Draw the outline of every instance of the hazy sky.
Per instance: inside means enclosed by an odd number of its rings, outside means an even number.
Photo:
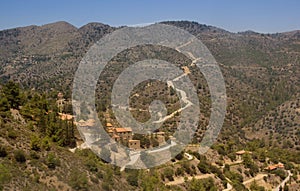
[[[114,26],[127,25],[131,25],[143,23],[149,23],[168,20],[188,20],[219,27],[233,32],[249,30],[269,33],[288,31],[300,29],[300,0],[209,0],[205,1],[199,0],[118,0],[48,0],[7,0],[0,3],[0,29],[6,29],[21,26],[46,24],[51,22],[60,21],[66,21],[78,27],[91,22],[100,22]]]

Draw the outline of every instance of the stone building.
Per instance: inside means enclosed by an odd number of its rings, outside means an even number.
[[[134,150],[140,149],[140,140],[129,140],[128,143],[128,147],[131,149],[136,149]]]

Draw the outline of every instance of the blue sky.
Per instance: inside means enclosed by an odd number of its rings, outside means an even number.
[[[169,20],[190,20],[205,24],[216,26],[233,32],[249,30],[260,32],[270,33],[288,31],[300,29],[300,0],[209,0],[205,1],[199,0],[125,0],[64,0],[7,0],[0,3],[0,29],[6,29],[21,26],[46,24],[51,22],[60,21],[66,21],[78,27],[91,22],[100,22],[114,26],[138,24]]]

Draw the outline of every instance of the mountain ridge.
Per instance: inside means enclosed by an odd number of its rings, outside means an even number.
[[[214,28],[219,29],[226,31],[230,33],[238,34],[239,33],[246,33],[250,32],[258,34],[270,34],[268,35],[277,34],[283,34],[296,33],[300,33],[300,29],[293,30],[289,31],[275,32],[259,32],[249,29],[248,29],[241,31],[234,32],[224,29],[220,27],[214,26],[212,25],[202,24],[196,21],[180,20],[175,20],[173,21],[161,21],[157,23],[161,23],[178,22],[188,22]],[[99,25],[104,25],[109,26],[113,28],[125,27],[128,25],[113,26],[104,23],[93,21],[95,22],[90,22],[78,27],[66,21],[54,21],[54,22],[38,25],[28,25],[20,27],[15,27],[3,29],[0,29],[0,31],[5,31],[9,30],[20,29],[30,27],[42,27],[46,26],[64,24],[69,25],[77,29],[83,28],[85,26],[90,24]],[[129,26],[131,26],[130,24]]]

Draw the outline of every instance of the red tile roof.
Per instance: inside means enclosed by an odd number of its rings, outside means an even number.
[[[284,168],[284,164],[280,163],[272,165],[270,165],[264,169],[268,170],[274,170],[278,168]]]

